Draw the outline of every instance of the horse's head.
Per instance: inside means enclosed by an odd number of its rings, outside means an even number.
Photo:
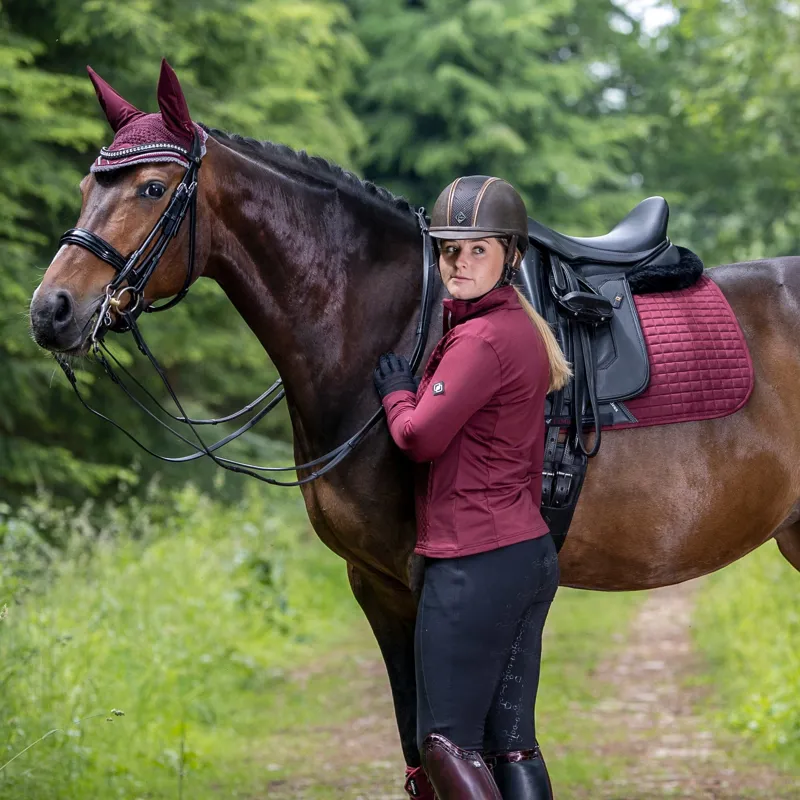
[[[80,353],[86,349],[100,312],[105,321],[101,328],[120,326],[122,311],[137,312],[161,299],[181,294],[200,271],[196,268],[190,274],[190,224],[181,225],[174,242],[164,236],[176,225],[169,218],[182,211],[191,218],[194,173],[205,150],[206,133],[191,121],[185,98],[173,70],[163,61],[158,87],[159,114],[146,114],[125,100],[89,68],[89,73],[101,105],[115,134],[111,147],[104,148],[81,183],[82,207],[77,227],[63,237],[62,244],[34,294],[30,309],[31,330],[37,343],[53,352]],[[135,251],[142,251],[135,262],[128,260]],[[157,250],[163,249],[163,256],[155,258]]]

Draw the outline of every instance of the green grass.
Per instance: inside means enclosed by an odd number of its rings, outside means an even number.
[[[587,713],[596,702],[612,690],[596,671],[601,662],[621,646],[633,614],[646,597],[645,593],[605,593],[560,589],[558,593],[545,630],[543,665],[537,712],[537,734],[555,784],[559,787],[559,796],[570,797],[574,792],[583,797],[578,789],[591,787],[597,780],[607,780],[624,767],[623,762],[600,752],[608,734],[600,725],[596,715]]]
[[[295,786],[304,784],[303,798],[356,798],[341,786],[357,785],[365,769],[379,784],[399,791],[402,780],[401,756],[394,744],[391,707],[382,667],[376,666],[377,648],[347,587],[344,565],[312,536],[299,495],[265,491],[259,487],[240,507],[225,508],[188,489],[176,496],[172,506],[153,520],[137,517],[137,540],[94,537],[91,546],[67,546],[68,556],[54,559],[19,602],[10,602],[7,617],[0,622],[0,766],[51,730],[58,730],[0,770],[0,800],[227,798],[297,797]],[[597,664],[608,653],[615,634],[624,631],[641,595],[611,595],[561,590],[548,623],[538,716],[540,735],[554,778],[568,797],[615,768],[595,754],[601,732],[587,709],[598,697]],[[364,719],[384,732],[385,756],[372,765],[357,732]],[[354,738],[348,764],[331,745],[344,737]],[[20,585],[9,579],[0,584],[0,609],[10,590]]]
[[[774,543],[770,542],[741,561],[710,577],[697,601],[695,641],[708,660],[708,678],[714,688],[715,715],[731,729],[747,736],[760,754],[791,772],[800,770],[800,576],[780,555]]]
[[[241,508],[223,509],[188,489],[175,498],[170,531],[149,541],[98,542],[89,557],[63,559],[51,572],[51,584],[43,593],[28,593],[20,605],[10,604],[0,632],[0,765],[51,729],[61,729],[0,771],[0,798],[179,798],[181,781],[211,785],[220,780],[230,787],[227,796],[235,797],[252,782],[246,771],[231,781],[230,763],[274,712],[286,681],[286,666],[310,659],[316,649],[339,638],[359,612],[346,586],[343,564],[311,536],[298,494],[256,493]],[[183,797],[212,796],[184,790]],[[302,708],[294,708],[295,718],[302,719]]]
[[[260,763],[260,777],[254,776],[253,797],[280,800],[381,800],[401,797],[403,761],[397,743],[387,685],[381,667],[374,666],[379,654],[364,621],[356,620],[350,637],[322,657],[323,667],[308,678],[295,678],[286,685],[280,701],[286,709],[304,708],[302,715],[283,714],[283,725],[263,724],[259,737],[250,742],[247,752],[240,754],[242,765]],[[602,594],[560,589],[546,628],[542,676],[537,713],[539,736],[560,799],[592,798],[596,782],[609,780],[625,763],[600,752],[607,735],[591,707],[611,689],[598,679],[597,668],[620,644],[633,612],[645,595],[635,594]]]

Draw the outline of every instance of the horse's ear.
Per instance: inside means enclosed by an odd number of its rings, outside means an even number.
[[[190,145],[194,137],[194,127],[189,112],[187,103],[176,74],[166,60],[162,59],[161,71],[158,84],[157,97],[162,118],[168,130],[180,138],[186,140]]]
[[[129,122],[139,116],[143,116],[145,114],[123,98],[88,65],[87,70],[94,87],[101,106],[112,129],[115,133]]]

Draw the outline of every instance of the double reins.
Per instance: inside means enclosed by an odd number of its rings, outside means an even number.
[[[185,174],[174,191],[167,207],[141,245],[127,258],[94,232],[84,228],[72,228],[61,237],[60,245],[79,245],[114,268],[117,274],[106,288],[91,335],[90,353],[113,382],[119,386],[132,402],[159,425],[196,452],[180,457],[164,456],[153,451],[117,422],[91,406],[81,394],[74,371],[65,357],[55,356],[82,405],[91,413],[109,423],[151,456],[168,463],[184,463],[207,457],[224,469],[253,477],[268,484],[287,487],[303,485],[315,480],[334,468],[352,452],[384,415],[380,407],[354,435],[326,454],[304,464],[279,467],[254,465],[217,455],[217,451],[251,429],[277,406],[285,396],[281,378],[257,398],[235,413],[215,419],[195,419],[187,415],[163,368],[147,344],[137,322],[140,313],[162,311],[173,307],[187,295],[194,273],[198,173],[202,160],[200,138],[195,134],[191,152],[176,145],[160,144],[132,148],[137,152],[173,150],[190,161]],[[182,288],[173,298],[159,306],[144,306],[144,290],[169,244],[179,231],[188,211],[189,219],[189,250],[186,279]],[[149,361],[178,411],[178,416],[169,412],[148,389],[130,373],[105,344],[104,337],[109,330],[120,333],[130,331],[139,350]],[[415,213],[423,239],[423,270],[422,295],[413,351],[410,361],[412,371],[416,371],[423,356],[431,320],[434,291],[435,257],[424,209],[420,208]],[[196,428],[231,422],[252,412],[252,416],[236,430],[210,445],[206,444]],[[196,441],[191,440],[159,417],[132,392],[121,375],[136,385],[159,410],[173,421],[187,426]],[[266,473],[298,471],[313,469],[309,475],[294,481],[284,481],[269,477]],[[103,158],[123,158],[132,154],[127,150],[110,152],[103,149]],[[130,295],[127,304],[122,306],[126,295]]]

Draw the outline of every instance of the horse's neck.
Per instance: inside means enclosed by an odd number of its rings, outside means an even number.
[[[320,443],[352,426],[351,417],[363,416],[361,408],[367,395],[370,407],[376,404],[370,375],[379,354],[391,348],[410,354],[421,293],[421,240],[413,225],[391,220],[388,227],[365,224],[367,211],[360,213],[354,197],[342,198],[336,189],[311,188],[263,164],[254,162],[214,142],[208,153],[213,154],[209,211],[213,221],[209,257],[205,273],[219,284],[265,348],[283,379],[295,422],[300,422],[308,440]]]

